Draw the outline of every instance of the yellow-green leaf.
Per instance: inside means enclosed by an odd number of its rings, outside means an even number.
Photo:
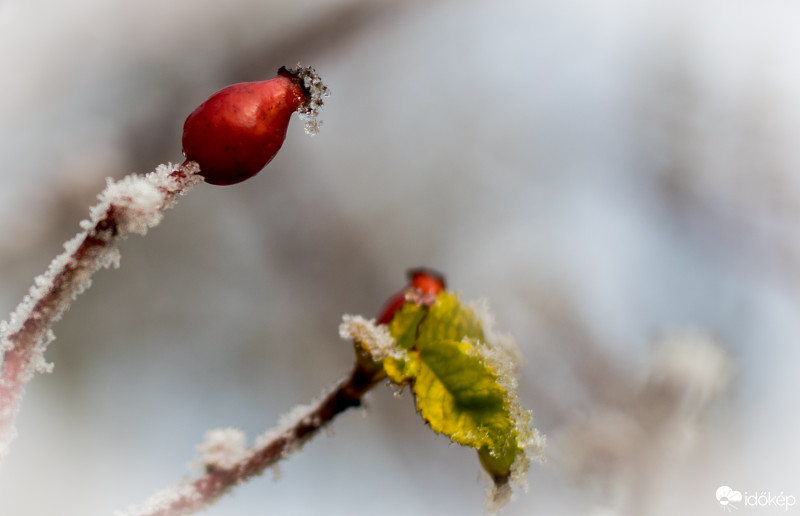
[[[419,368],[419,364],[418,353],[414,351],[410,351],[406,358],[387,357],[383,362],[384,370],[391,381],[399,385],[404,385],[412,381],[417,375]]]
[[[414,346],[417,336],[419,327],[428,312],[428,307],[418,305],[412,302],[406,302],[395,314],[389,325],[389,331],[399,347],[406,350],[410,349]]]
[[[449,340],[441,340],[427,344],[419,353],[419,369],[413,385],[418,410],[434,431],[445,434],[455,442],[478,450],[479,454],[487,456],[481,461],[490,463],[492,477],[507,475],[518,452],[516,423],[510,416],[506,389],[499,383],[496,375],[479,356],[475,355],[469,343]]]
[[[418,411],[434,431],[446,435],[455,442],[476,449],[482,465],[498,486],[506,484],[511,476],[515,461],[521,457],[525,460],[525,450],[531,434],[528,425],[527,412],[522,410],[511,387],[513,380],[501,377],[500,370],[513,369],[498,366],[492,347],[495,343],[487,342],[482,320],[468,307],[463,306],[455,293],[443,291],[436,298],[433,304],[429,306],[408,301],[397,312],[389,325],[389,331],[401,351],[383,360],[382,364],[389,379],[399,385],[411,385]],[[527,461],[522,460],[523,471]]]
[[[432,342],[443,340],[461,340],[465,338],[481,341],[485,339],[481,323],[472,310],[463,306],[457,296],[453,292],[444,291],[439,294],[434,303],[429,309],[428,316],[420,326],[418,333],[417,345],[421,348]]]

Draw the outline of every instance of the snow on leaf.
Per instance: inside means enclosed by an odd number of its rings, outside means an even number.
[[[465,304],[465,308],[471,311],[478,320],[485,337],[482,341],[481,353],[484,357],[498,372],[502,380],[515,380],[523,357],[520,350],[512,336],[495,330],[495,319],[485,298]],[[514,383],[509,387],[516,388]]]

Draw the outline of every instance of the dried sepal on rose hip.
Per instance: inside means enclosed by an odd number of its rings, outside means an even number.
[[[214,94],[190,114],[185,121],[182,140],[183,151],[187,161],[198,162],[200,174],[208,184],[227,185],[238,183],[255,175],[274,158],[284,142],[289,122],[293,113],[297,111],[306,122],[306,131],[312,134],[318,132],[316,117],[328,90],[312,68],[302,67],[290,70],[282,67],[275,78],[263,81],[239,83],[226,87]]]

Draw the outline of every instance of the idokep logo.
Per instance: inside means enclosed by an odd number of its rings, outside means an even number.
[[[738,509],[740,503],[747,507],[769,507],[782,508],[787,511],[796,504],[796,498],[792,495],[785,495],[782,491],[776,495],[768,491],[763,491],[752,493],[744,492],[744,495],[728,486],[720,486],[716,491],[716,497],[722,508],[727,511],[734,509]]]
[[[742,493],[734,490],[728,486],[721,486],[716,491],[716,498],[724,509],[729,511],[733,508],[737,508],[736,503],[742,501]]]

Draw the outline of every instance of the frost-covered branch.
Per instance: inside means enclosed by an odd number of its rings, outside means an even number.
[[[359,357],[356,367],[349,377],[341,381],[317,402],[307,406],[298,406],[282,419],[277,428],[269,431],[257,439],[254,447],[248,449],[244,447],[245,438],[241,432],[233,429],[217,430],[208,433],[206,440],[198,448],[202,456],[205,474],[197,478],[160,491],[140,505],[116,512],[114,516],[182,516],[194,513],[207,507],[236,486],[261,473],[300,448],[307,441],[339,414],[352,407],[360,407],[362,397],[385,376],[380,368],[367,357]]]
[[[179,195],[187,191],[201,180],[197,163],[187,162],[181,165],[162,165],[147,175],[131,175],[116,183],[109,179],[107,187],[99,196],[100,203],[91,208],[89,219],[81,222],[82,232],[64,244],[65,251],[53,260],[45,273],[37,277],[29,292],[6,321],[0,322],[0,461],[7,455],[10,442],[15,437],[14,418],[19,408],[25,385],[38,372],[49,372],[53,367],[44,360],[44,350],[54,338],[51,327],[69,307],[70,302],[90,286],[92,275],[101,267],[119,266],[119,251],[115,243],[133,233],[144,235],[148,229],[157,225],[163,217],[162,211],[172,206]]]

